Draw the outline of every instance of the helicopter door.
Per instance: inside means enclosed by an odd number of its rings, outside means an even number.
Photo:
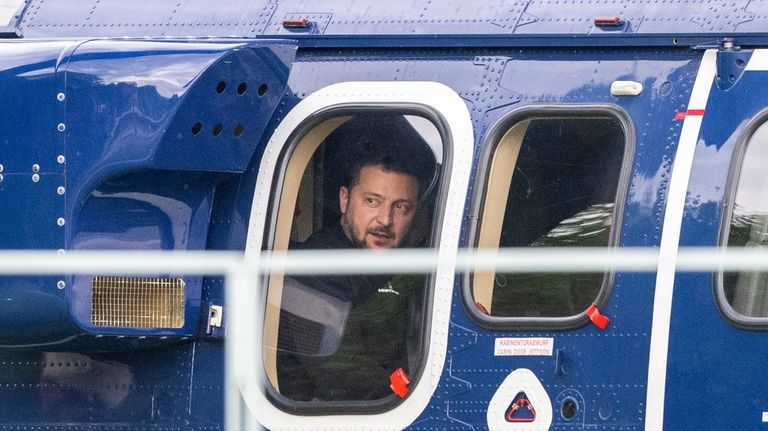
[[[765,271],[727,271],[721,272],[676,273],[662,288],[666,290],[667,312],[659,313],[659,306],[654,311],[654,327],[651,349],[651,376],[649,380],[647,429],[676,429],[682,427],[693,429],[754,429],[768,422],[768,392],[762,378],[765,357],[768,353],[768,297],[768,278]],[[768,157],[768,51],[723,48],[706,52],[702,68],[705,82],[695,91],[686,112],[678,115],[685,123],[680,145],[690,147],[690,179],[679,195],[669,197],[677,200],[681,224],[679,246],[720,246],[732,248],[762,250],[768,245],[768,180],[765,169]],[[685,137],[685,128],[689,124],[701,127]],[[662,352],[667,347],[668,355],[653,355],[653,351]]]

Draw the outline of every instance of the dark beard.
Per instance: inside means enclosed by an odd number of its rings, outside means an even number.
[[[344,232],[346,236],[350,241],[353,245],[359,248],[366,248],[366,245],[364,241],[364,236],[362,240],[358,239],[360,237],[356,227],[351,223],[349,221],[346,213],[343,213],[341,219],[341,225]]]

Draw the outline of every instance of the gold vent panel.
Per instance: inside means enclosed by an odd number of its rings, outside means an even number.
[[[184,324],[185,296],[185,282],[180,278],[153,278],[110,276],[98,276],[93,278],[92,285],[92,305],[91,322],[94,326],[105,327],[152,328],[181,328]]]

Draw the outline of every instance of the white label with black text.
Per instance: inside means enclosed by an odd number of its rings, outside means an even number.
[[[534,337],[530,338],[496,338],[494,356],[552,356],[553,352],[554,338],[542,337]]]

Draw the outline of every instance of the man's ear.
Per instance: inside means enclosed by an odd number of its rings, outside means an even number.
[[[347,208],[349,196],[349,191],[347,187],[345,186],[341,186],[339,190],[339,201],[341,214],[345,214]]]

